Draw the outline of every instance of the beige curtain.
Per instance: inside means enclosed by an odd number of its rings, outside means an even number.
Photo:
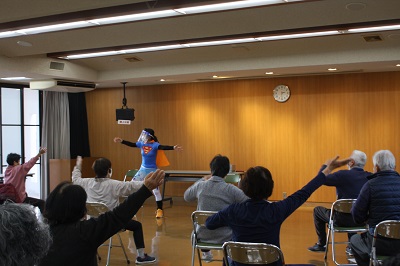
[[[42,176],[43,180],[41,190],[43,198],[47,198],[49,185],[49,159],[70,159],[70,125],[69,110],[68,93],[64,92],[43,92],[43,110],[42,133],[42,146],[47,148],[47,152],[42,159]]]

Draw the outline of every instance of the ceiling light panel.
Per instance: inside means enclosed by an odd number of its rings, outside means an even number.
[[[182,14],[171,9],[170,10],[166,10],[153,12],[148,12],[144,13],[119,16],[89,20],[88,22],[93,23],[97,25],[103,25],[121,23],[127,22],[131,22],[145,20],[160,18],[164,18],[173,16],[177,16],[182,15]]]
[[[86,21],[76,21],[78,22],[73,22],[44,26],[29,28],[18,30],[15,31],[22,34],[21,35],[37,34],[41,33],[59,31],[70,29],[74,29],[88,27],[93,26],[95,25]]]
[[[335,35],[339,34],[339,32],[335,30],[336,31],[326,31],[318,32],[300,33],[296,34],[278,35],[272,36],[258,37],[255,39],[262,41],[280,40],[289,39],[302,38],[313,37],[324,36]]]
[[[372,27],[356,28],[352,29],[348,29],[348,32],[351,33],[357,33],[368,32],[381,31],[398,30],[400,29],[400,24],[396,25],[380,26]]]
[[[6,38],[24,35],[35,34],[81,28],[95,26],[114,24],[121,23],[138,21],[169,17],[180,16],[187,14],[196,14],[209,12],[213,12],[238,9],[243,8],[248,8],[260,6],[264,6],[292,2],[299,2],[314,1],[312,0],[247,0],[243,1],[236,1],[225,3],[216,4],[199,6],[183,8],[162,10],[158,11],[135,14],[94,19],[83,21],[56,24],[29,28],[24,28],[11,31],[0,32],[0,38]]]
[[[212,46],[221,45],[232,44],[245,43],[254,42],[258,41],[254,38],[244,38],[240,39],[223,40],[215,41],[202,42],[192,43],[186,43],[185,46],[188,47],[197,47]]]
[[[240,1],[223,3],[191,7],[174,9],[177,11],[186,14],[196,14],[209,12],[213,12],[226,10],[230,10],[244,8],[254,7],[268,5],[285,3],[281,0],[249,0],[247,1]]]

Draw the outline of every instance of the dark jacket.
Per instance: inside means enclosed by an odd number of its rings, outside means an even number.
[[[371,176],[369,181],[364,185],[357,200],[352,209],[352,214],[355,221],[359,223],[367,221],[370,228],[370,232],[372,235],[376,225],[380,222],[386,220],[400,220],[400,175],[394,171],[380,171]]]
[[[132,194],[122,203],[114,209],[96,218],[80,221],[75,223],[55,225],[50,228],[53,238],[53,244],[49,252],[41,262],[39,266],[73,266],[97,266],[97,248],[109,238],[122,229],[141,207],[145,200],[153,194],[143,185],[137,192]]]
[[[349,170],[340,170],[328,175],[326,179],[326,183],[323,185],[330,186],[336,186],[337,199],[356,199],[358,196],[360,191],[364,184],[368,181],[368,177],[372,175],[372,173],[365,171],[361,168],[357,167],[354,167]],[[323,165],[320,171],[323,171],[326,167],[326,165]]]
[[[301,189],[297,191],[284,200],[273,202],[269,202],[265,200],[248,200],[242,203],[233,204],[220,211],[206,220],[206,227],[212,230],[223,226],[227,226],[231,227],[233,232],[232,237],[233,241],[273,244],[280,247],[280,238],[279,238],[281,226],[285,219],[290,215],[308,199],[314,191],[326,182],[326,176],[320,172],[317,176]],[[237,263],[232,263],[229,265],[244,265]],[[281,265],[280,262],[273,265]]]

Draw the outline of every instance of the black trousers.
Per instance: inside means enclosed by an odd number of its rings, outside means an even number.
[[[372,247],[373,236],[368,232],[365,233],[359,234],[353,236],[350,241],[351,247],[353,251],[354,257],[356,261],[358,266],[369,266],[370,255]],[[380,255],[391,256],[399,253],[400,249],[400,240],[378,237],[376,244],[376,253]]]
[[[133,236],[136,247],[136,249],[144,248],[145,247],[144,242],[144,237],[142,225],[141,223],[135,220],[130,220],[126,226],[125,225],[125,229],[133,232]]]
[[[319,206],[314,208],[313,214],[315,227],[318,238],[318,243],[323,246],[327,245],[326,244],[326,240],[327,236],[326,232],[326,228],[329,221],[330,215],[331,210],[321,206]],[[337,213],[337,214],[334,220],[335,220],[335,225],[338,226],[361,226],[359,225],[354,222],[351,214],[343,213]],[[350,237],[355,234],[348,234],[348,237],[350,241]]]

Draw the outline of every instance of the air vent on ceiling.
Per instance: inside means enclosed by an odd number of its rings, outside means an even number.
[[[363,36],[363,37],[366,42],[370,42],[383,41],[382,37],[379,35],[370,35],[366,36]]]
[[[139,62],[144,60],[138,57],[129,57],[127,58],[123,58],[129,62]]]
[[[64,65],[66,64],[63,63],[51,61],[50,64],[50,69],[55,70],[62,70],[64,69]]]

